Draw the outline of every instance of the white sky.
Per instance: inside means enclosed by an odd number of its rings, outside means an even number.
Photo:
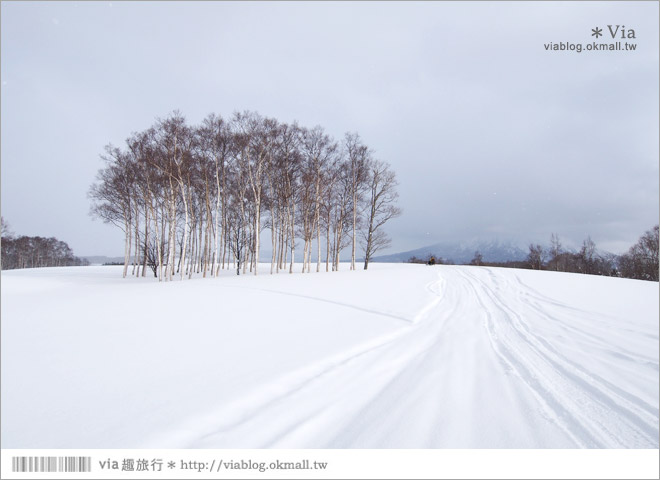
[[[411,249],[438,242],[482,238],[547,243],[553,231],[568,244],[577,245],[589,234],[600,247],[620,254],[659,220],[658,2],[465,2],[272,3],[188,2],[3,2],[1,39],[2,125],[2,214],[17,234],[54,236],[69,243],[77,255],[122,255],[122,232],[89,217],[88,190],[102,164],[99,157],[106,143],[121,145],[126,137],[178,108],[193,125],[212,112],[227,116],[236,110],[255,110],[264,115],[312,127],[319,124],[338,140],[347,131],[357,131],[380,158],[390,162],[399,176],[402,216],[388,225],[394,246],[386,253]],[[606,35],[598,41],[611,43],[607,24],[635,30],[636,52],[546,52],[545,42],[592,43],[592,28],[601,27]]]

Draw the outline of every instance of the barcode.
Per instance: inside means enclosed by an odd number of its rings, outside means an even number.
[[[91,457],[45,457],[47,456],[35,457],[22,456],[20,457],[12,457],[12,472],[91,472]]]

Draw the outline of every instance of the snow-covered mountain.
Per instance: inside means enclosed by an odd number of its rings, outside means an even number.
[[[413,250],[388,255],[373,257],[372,262],[407,262],[410,258],[414,256],[425,260],[430,254],[458,264],[469,263],[474,257],[475,252],[479,250],[485,262],[500,262],[524,260],[527,256],[528,252],[512,242],[494,239],[492,240],[475,240],[458,243],[446,242],[438,243]]]

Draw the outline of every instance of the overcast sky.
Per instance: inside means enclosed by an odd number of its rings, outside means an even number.
[[[402,216],[388,226],[394,241],[389,253],[446,241],[493,239],[548,243],[552,231],[575,247],[589,234],[599,247],[621,254],[659,220],[658,2],[486,2],[251,3],[207,2],[1,2],[2,215],[16,234],[51,236],[67,241],[77,255],[122,255],[124,238],[119,230],[90,218],[87,192],[102,164],[99,156],[108,142],[119,146],[131,132],[142,130],[177,108],[195,125],[211,111],[229,117],[233,111],[252,110],[288,122],[296,120],[305,126],[321,125],[338,140],[347,131],[357,131],[378,157],[391,163],[398,176]],[[635,42],[636,51],[545,51],[544,44],[565,42],[591,44],[593,27],[604,30],[598,42]],[[613,41],[606,25],[622,25]],[[620,39],[624,25],[626,37],[633,28],[636,39]]]

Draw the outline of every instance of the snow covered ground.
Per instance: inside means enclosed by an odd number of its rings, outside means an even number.
[[[160,284],[152,279],[121,278],[121,267],[80,267],[2,272],[2,448],[384,448],[658,448],[659,404],[658,365],[659,320],[657,283],[569,274],[478,267],[372,264],[369,271],[326,273],[269,275],[265,265],[258,277],[226,274],[219,279],[197,279]]]

